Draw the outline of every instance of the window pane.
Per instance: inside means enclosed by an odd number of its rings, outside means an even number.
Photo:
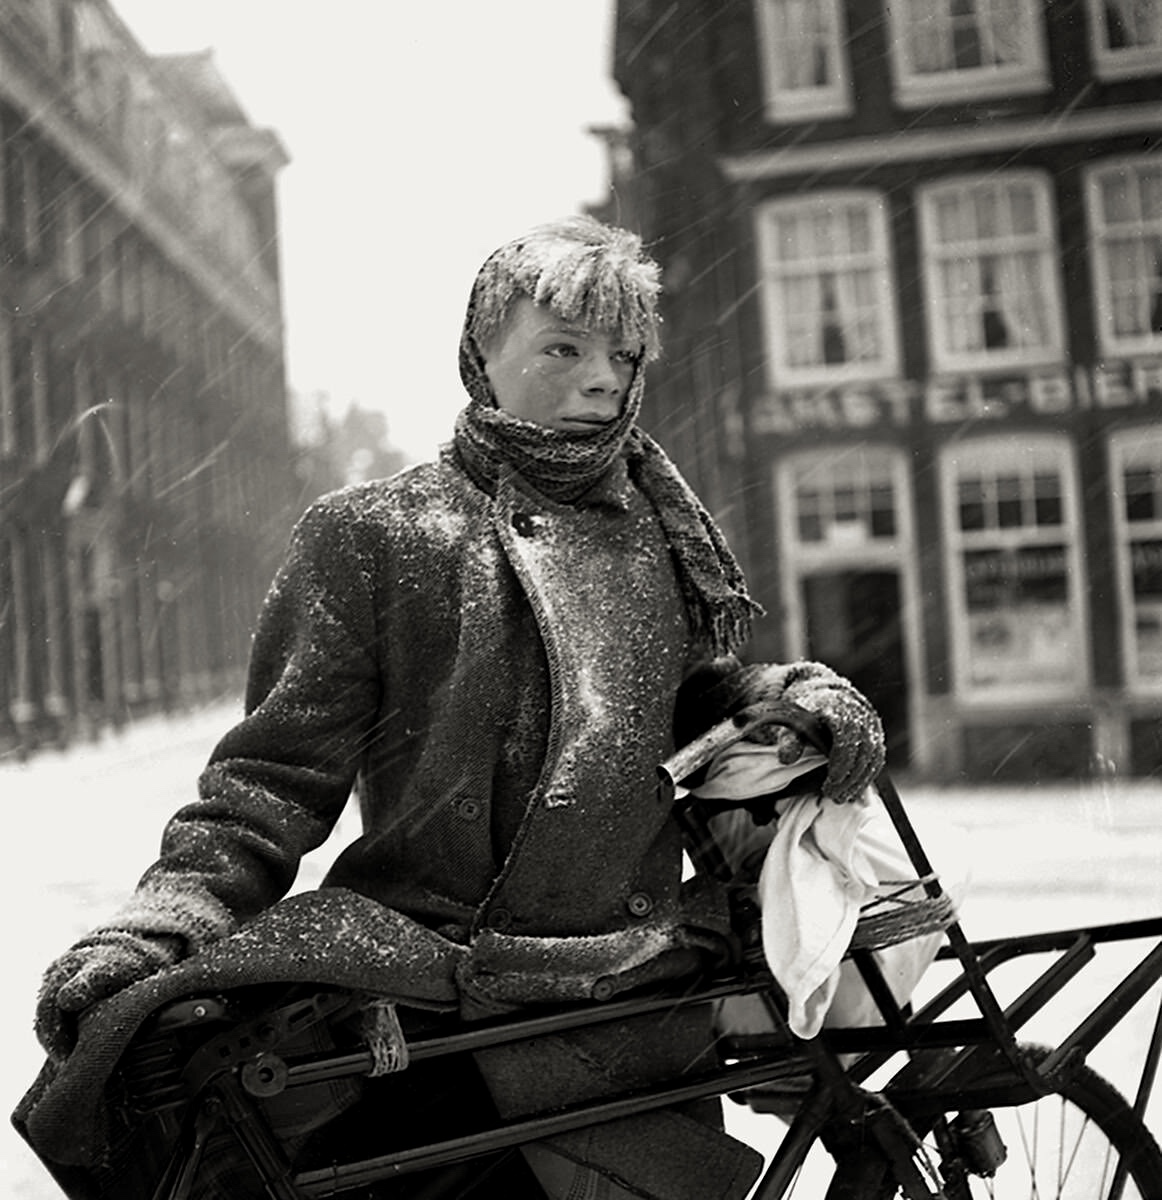
[[[1155,350],[1162,342],[1162,168],[1144,160],[1101,171],[1097,178],[1095,228],[1098,250],[1094,260],[1100,277],[1097,296],[1105,341],[1111,350]]]
[[[894,358],[894,342],[891,337],[892,311],[887,276],[887,250],[883,211],[876,200],[826,197],[812,201],[781,204],[772,211],[766,226],[771,235],[764,242],[768,319],[771,326],[772,366],[814,373],[816,381],[828,381],[830,368],[842,368],[855,363],[867,364],[881,375]],[[776,386],[805,381],[779,373]]]
[[[1073,536],[1068,510],[1068,448],[1064,439],[1045,438],[1017,444],[997,436],[946,451],[958,523],[950,543],[961,579],[958,595],[957,687],[965,690],[1008,694],[1073,695],[1084,680],[1085,666],[1083,633],[1078,610],[1078,591],[1072,576],[1074,549],[1068,538]]]
[[[1125,514],[1127,521],[1150,521],[1162,516],[1158,509],[1156,486],[1162,490],[1162,480],[1156,480],[1155,473],[1147,468],[1126,469],[1124,476]]]
[[[939,365],[955,368],[973,365],[974,360],[1010,361],[1015,365],[1057,354],[1058,307],[1055,274],[1053,270],[1054,234],[1046,211],[1044,186],[1025,179],[992,178],[961,186],[957,192],[943,188],[926,198],[930,229],[934,235],[926,247],[933,284],[930,294],[935,359],[953,359]]]
[[[1101,32],[1104,38],[1104,45],[1111,51],[1127,50],[1162,45],[1162,9],[1157,0],[1104,0],[1102,7],[1104,26]]]
[[[985,512],[983,483],[978,479],[962,479],[959,486],[960,497],[959,502],[960,528],[967,531],[985,529]]]
[[[821,516],[817,513],[813,513],[800,511],[798,518],[799,539],[803,542],[819,542],[823,540],[823,530]]]
[[[997,478],[997,504],[998,526],[1002,528],[1017,528],[1023,524],[1020,479],[1014,475]]]
[[[1037,474],[1034,478],[1035,511],[1036,523],[1039,527],[1060,525],[1064,522],[1059,477],[1053,474]]]
[[[822,87],[831,83],[834,76],[832,57],[833,31],[831,23],[833,12],[829,5],[812,0],[772,0],[775,35],[773,40],[779,87],[789,90]]]
[[[923,74],[956,71],[971,71],[1020,64],[1031,57],[1026,40],[1025,6],[1022,0],[910,0],[907,9],[908,33],[908,54],[912,71]]]

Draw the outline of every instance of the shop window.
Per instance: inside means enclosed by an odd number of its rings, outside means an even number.
[[[1079,587],[1075,476],[1068,442],[1061,438],[1011,436],[949,447],[943,455],[944,505],[957,692],[969,698],[994,699],[1079,695],[1087,678],[1085,630]]]
[[[787,462],[785,473],[793,515],[794,537],[801,548],[892,543],[899,534],[898,510],[900,486],[898,481],[896,456],[892,452],[860,446],[844,451],[835,447],[822,454],[799,454]]]
[[[757,17],[762,74],[765,88],[768,120],[779,122],[848,114],[851,110],[846,64],[845,38],[840,0],[757,0]]]
[[[1122,616],[1125,677],[1132,688],[1162,692],[1162,426],[1147,430],[1137,429],[1116,435],[1111,441],[1111,472],[1115,541],[1119,570],[1119,594]]]
[[[770,381],[772,387],[837,383],[887,377],[896,373],[898,357],[894,300],[891,281],[885,199],[876,193],[823,193],[806,200],[774,201],[759,210],[758,229]]]
[[[1091,43],[1096,73],[1101,77],[1111,79],[1158,73],[1162,62],[1162,0],[1089,0]]]
[[[950,371],[1029,367],[1061,362],[1063,342],[1060,292],[1056,264],[1058,256],[1048,185],[1043,177],[1026,173],[1001,173],[979,178],[966,178],[920,191],[921,227],[932,361],[937,370]]]
[[[918,105],[1041,91],[1049,87],[1040,4],[1030,0],[903,0],[889,6],[892,58],[898,101],[904,105]]]
[[[1088,180],[1089,215],[1094,247],[1096,302],[1101,347],[1110,354],[1162,351],[1162,165],[1153,157],[1100,166],[1091,171]]]

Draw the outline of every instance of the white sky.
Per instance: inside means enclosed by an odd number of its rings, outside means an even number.
[[[611,81],[612,0],[331,0],[323,6],[277,0],[113,0],[114,7],[148,52],[213,50],[217,64],[253,123],[276,129],[292,158],[279,183],[290,386],[301,395],[327,391],[340,410],[351,400],[386,413],[393,442],[422,458],[444,439],[464,398],[456,370],[456,348],[467,294],[478,265],[493,248],[534,223],[572,212],[603,195],[607,181],[604,152],[586,126],[624,122],[628,109]]]

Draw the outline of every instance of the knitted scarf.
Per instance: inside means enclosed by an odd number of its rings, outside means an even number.
[[[642,369],[636,371],[618,420],[596,432],[557,431],[516,417],[498,407],[476,347],[465,332],[460,349],[460,372],[471,400],[457,418],[453,443],[472,474],[493,487],[506,467],[513,470],[545,496],[560,503],[576,503],[608,474],[620,456],[626,460],[630,477],[653,506],[672,556],[694,634],[706,640],[715,656],[736,652],[749,637],[752,618],[763,611],[749,596],[743,574],[720,529],[663,450],[649,435],[636,426],[644,383]]]

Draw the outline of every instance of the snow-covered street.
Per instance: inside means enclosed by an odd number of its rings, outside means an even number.
[[[3,993],[4,1107],[9,1113],[38,1070],[41,1056],[31,1031],[37,982],[45,964],[120,902],[154,854],[167,815],[193,794],[194,780],[214,742],[237,715],[234,705],[224,704],[184,717],[152,720],[67,754],[46,754],[30,764],[0,764],[0,789],[17,840],[5,881],[7,988]],[[975,881],[962,920],[970,939],[1151,916],[1162,914],[1162,782],[1109,782],[1035,787],[944,788],[902,786],[903,795],[918,822],[946,821],[962,830]],[[18,1200],[50,1200],[60,1193],[6,1122],[0,1150],[0,1195]],[[1148,1019],[1145,1012],[1131,1015],[1094,1064],[1117,1082],[1132,1062]],[[1052,1018],[1061,1033],[1073,1027],[1077,1004],[1095,1000],[1109,980],[1082,976],[1067,988],[1068,1003]],[[338,842],[353,836],[355,816],[347,813],[330,843],[304,866],[299,886],[313,886]],[[731,1106],[732,1127],[742,1136],[753,1138],[759,1122]]]

